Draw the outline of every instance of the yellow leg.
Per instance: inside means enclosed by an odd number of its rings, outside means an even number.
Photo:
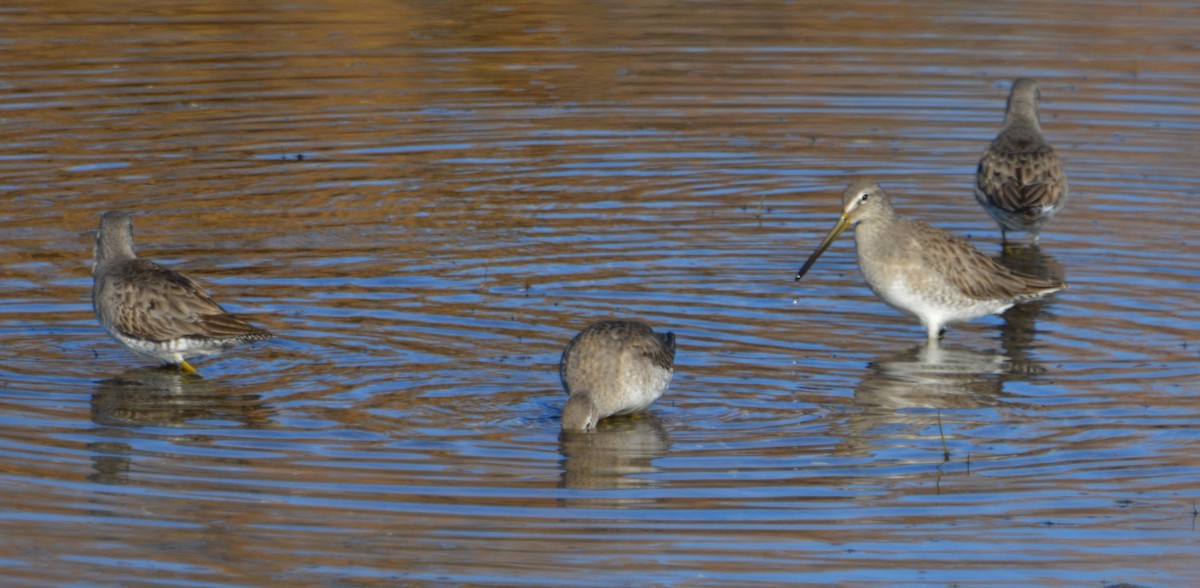
[[[185,360],[181,360],[179,365],[181,372],[185,375],[198,375],[198,371]]]

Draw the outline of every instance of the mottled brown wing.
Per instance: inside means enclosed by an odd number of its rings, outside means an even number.
[[[963,238],[924,223],[915,223],[925,235],[920,239],[924,246],[922,253],[926,267],[933,268],[950,284],[968,297],[979,300],[1012,299],[1035,295],[1064,287],[1061,283],[1043,279],[1010,270],[979,251]]]
[[[673,333],[658,334],[649,326],[636,321],[605,321],[595,324],[589,328],[597,330],[597,334],[609,338],[628,348],[628,352],[646,357],[655,365],[664,369],[673,369],[675,350],[675,342]]]
[[[560,378],[567,389],[567,373],[581,365],[594,365],[608,358],[615,362],[620,355],[627,354],[647,357],[654,365],[667,369],[673,369],[675,350],[675,339],[673,333],[657,334],[649,326],[635,321],[613,320],[598,322],[591,324],[573,338],[564,350],[560,364]]]
[[[106,295],[114,302],[113,324],[122,332],[134,337],[156,341],[164,341],[181,337],[215,338],[246,337],[265,339],[271,336],[267,331],[259,329],[228,313],[207,294],[199,284],[182,274],[146,260],[132,260],[110,274]]]
[[[571,394],[567,376],[569,370],[572,369],[572,362],[577,361],[576,356],[577,347],[580,343],[581,334],[578,334],[569,341],[560,358],[559,373],[560,377],[560,381],[565,392]]]
[[[1055,205],[1066,193],[1065,175],[1060,160],[1052,148],[1032,132],[1001,134],[981,158],[977,171],[977,186],[998,208],[1032,217],[1040,216],[1043,208]]]
[[[671,332],[665,333],[652,333],[652,337],[641,339],[637,342],[641,352],[657,366],[668,370],[673,369],[676,348],[675,343],[675,335]]]

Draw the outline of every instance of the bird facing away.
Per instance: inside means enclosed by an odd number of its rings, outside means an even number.
[[[926,329],[930,341],[937,341],[946,325],[967,321],[989,314],[1000,313],[1019,302],[1035,299],[1064,288],[1065,284],[1015,272],[1001,265],[979,251],[962,238],[919,221],[902,218],[897,215],[887,194],[879,184],[870,179],[857,179],[842,192],[843,212],[840,219],[799,271],[795,280],[800,280],[832,242],[848,227],[854,226],[859,268],[871,290],[888,305],[906,314],[917,317]]]
[[[977,168],[975,194],[977,200],[1001,228],[1003,239],[1007,240],[1007,231],[1028,231],[1036,244],[1041,227],[1067,203],[1069,189],[1067,179],[1058,156],[1042,136],[1039,120],[1040,91],[1034,79],[1022,78],[1014,82],[1008,100],[1003,128],[984,153]]]
[[[634,321],[612,320],[591,324],[574,337],[564,350],[560,363],[560,379],[569,396],[563,410],[562,427],[564,431],[592,431],[602,418],[642,411],[660,397],[668,386],[672,377],[676,347],[674,333],[657,334],[647,325]]]
[[[217,354],[238,345],[272,338],[271,332],[253,326],[224,310],[193,280],[182,274],[150,261],[137,258],[134,251],[132,217],[126,212],[112,211],[102,216],[96,239],[93,268],[93,307],[98,320],[107,333],[136,354],[168,364],[177,364],[185,374],[195,374],[196,370],[185,360],[190,358]]]

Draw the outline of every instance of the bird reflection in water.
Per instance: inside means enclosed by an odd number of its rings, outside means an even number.
[[[624,416],[602,420],[594,432],[588,433],[564,431],[559,435],[562,472],[559,487],[583,490],[630,489],[653,487],[657,482],[647,475],[660,471],[653,461],[665,455],[670,447],[669,436],[660,418],[653,414],[645,412]],[[570,500],[575,504],[583,502],[593,505],[599,501],[609,505],[626,505],[642,502],[623,494],[622,498]]]
[[[92,418],[96,424],[106,426],[178,426],[197,421],[217,421],[234,422],[252,429],[266,424],[269,419],[269,412],[259,395],[230,393],[216,380],[192,377],[173,370],[157,368],[143,368],[128,372],[122,376],[103,380],[97,384],[92,397]]]
[[[1021,376],[1038,373],[1042,370],[1029,359],[1029,351],[1032,346],[1038,320],[1049,315],[1049,310],[1054,303],[1054,298],[1043,298],[1012,307],[1002,314],[1003,323],[1000,330],[1002,347],[1015,366],[1009,375],[1016,377],[1006,379],[1025,379]],[[1009,243],[1002,248],[1000,255],[995,257],[996,261],[1011,269],[1046,279],[1060,281],[1065,280],[1065,273],[1062,267],[1051,255],[1043,253],[1037,244],[1026,244],[1020,245]]]
[[[174,369],[142,368],[97,383],[91,399],[91,416],[97,426],[113,428],[106,433],[113,440],[90,443],[88,448],[96,454],[93,458],[94,473],[88,478],[99,483],[124,484],[134,449],[124,440],[135,437],[128,429],[143,427],[171,427],[181,429],[202,430],[220,427],[259,428],[269,423],[273,411],[257,394],[231,393],[217,380],[192,377]]]
[[[1009,358],[1002,354],[941,345],[936,341],[930,341],[891,356],[878,359],[870,365],[870,372],[856,387],[852,401],[857,409],[846,419],[848,431],[838,451],[842,455],[870,455],[880,444],[880,437],[909,440],[937,435],[940,410],[981,408],[997,405],[1002,397],[1003,376],[1012,368]],[[905,409],[940,409],[938,411]]]
[[[1006,356],[992,352],[981,352],[965,348],[944,346],[934,342],[928,342],[895,355],[875,361],[871,366],[871,373],[861,381],[855,391],[854,400],[856,406],[878,408],[970,408],[993,405],[1000,391],[1000,376],[1007,370],[1010,362]]]

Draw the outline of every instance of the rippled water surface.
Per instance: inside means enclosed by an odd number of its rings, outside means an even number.
[[[0,570],[9,585],[268,586],[502,582],[527,585],[776,584],[1183,586],[1200,582],[1196,501],[1200,496],[1200,247],[1197,243],[1200,117],[1200,11],[1190,2],[512,2],[39,2],[23,0],[0,7],[0,264]],[[951,329],[939,348],[924,348],[921,326],[875,299],[856,271],[851,238],[836,243],[799,285],[791,278],[838,216],[840,191],[854,174],[873,175],[890,190],[901,212],[958,232],[1011,265],[1069,281],[1068,291]],[[196,276],[230,309],[278,334],[270,343],[196,363],[202,380],[151,367],[107,338],[90,313],[90,231],[107,209],[134,211],[140,254]],[[607,422],[594,435],[559,439],[558,355],[571,336],[591,320],[636,317],[679,337],[677,372],[670,391],[644,415]],[[1000,248],[998,230],[971,197],[975,161],[999,128],[1010,82],[1021,75],[1040,80],[1045,134],[1065,159],[1072,201],[1047,227],[1039,247]]]

